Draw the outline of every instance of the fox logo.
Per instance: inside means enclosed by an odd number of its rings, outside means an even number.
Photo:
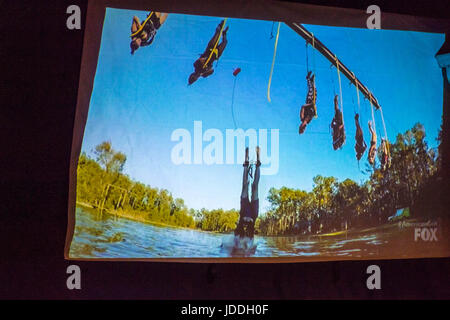
[[[438,241],[437,234],[436,236],[437,230],[437,228],[429,228],[425,227],[423,228],[415,228],[414,236],[414,240],[417,241],[420,239],[424,241]]]

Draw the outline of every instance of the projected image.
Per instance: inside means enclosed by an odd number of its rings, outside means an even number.
[[[440,196],[440,144],[443,97],[442,75],[434,56],[444,41],[444,34],[360,29],[267,21],[126,10],[107,8],[105,16],[95,78],[77,171],[75,226],[68,257],[125,259],[140,258],[253,258],[293,257],[301,261],[427,257],[449,256],[446,217]]]

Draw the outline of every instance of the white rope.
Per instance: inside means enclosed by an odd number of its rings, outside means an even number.
[[[340,97],[341,108],[342,116],[342,120],[344,126],[344,121],[343,104],[342,92],[341,81],[339,67],[339,61],[338,61],[336,56],[335,56],[337,68],[338,78],[339,83]]]
[[[354,74],[352,71],[353,78],[355,81],[356,87],[355,85],[357,96],[358,110],[358,114],[360,114],[360,102],[359,93],[358,82],[357,82]]]

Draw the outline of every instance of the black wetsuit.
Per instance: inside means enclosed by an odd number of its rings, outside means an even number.
[[[343,117],[342,112],[338,109],[336,110],[335,111],[335,115],[332,121],[331,125],[333,132],[333,147],[335,150],[340,148],[343,144],[345,140],[345,137],[344,128],[340,129],[341,126],[343,126]]]
[[[355,148],[357,160],[359,161],[364,153],[367,147],[367,146],[363,138],[363,133],[358,121],[358,118],[355,118],[355,123],[357,128],[355,138],[356,141]]]
[[[142,40],[141,46],[146,46],[150,45],[153,41],[157,30],[159,29],[161,25],[160,20],[154,12],[147,22],[144,26],[141,32],[144,31],[146,32],[148,36],[147,40],[143,41]]]
[[[315,82],[312,74],[311,76],[307,77],[307,81],[308,91],[307,93],[305,106],[304,113],[304,118],[300,120],[308,119],[307,120],[307,122],[311,121],[312,118],[316,115],[315,108],[315,101],[317,94],[317,90],[315,86]]]
[[[253,238],[254,232],[254,227],[259,211],[258,185],[260,176],[260,164],[259,161],[256,165],[254,179],[252,185],[252,191],[251,200],[249,199],[248,190],[248,175],[250,168],[249,164],[244,164],[243,183],[241,197],[240,218],[238,224],[234,233],[238,236]]]

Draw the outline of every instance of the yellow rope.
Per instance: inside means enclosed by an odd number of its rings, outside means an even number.
[[[219,34],[219,36],[213,48],[214,49],[210,49],[211,52],[206,62],[204,63],[203,68],[205,68],[207,64],[208,64],[212,57],[212,56],[215,52],[216,56],[218,56],[218,53],[217,46],[221,38],[222,32],[226,23],[227,18],[225,18]]]
[[[271,102],[270,93],[271,82],[273,73],[274,66],[276,54],[278,41],[279,37],[280,26],[281,22],[279,22],[278,25],[276,38],[274,48],[274,50],[272,62],[270,74],[268,85],[267,93],[268,101]]]
[[[152,16],[154,12],[152,11],[144,21],[138,29],[138,30],[130,35],[130,37],[134,37],[135,36],[142,31],[145,25],[151,17]]]

